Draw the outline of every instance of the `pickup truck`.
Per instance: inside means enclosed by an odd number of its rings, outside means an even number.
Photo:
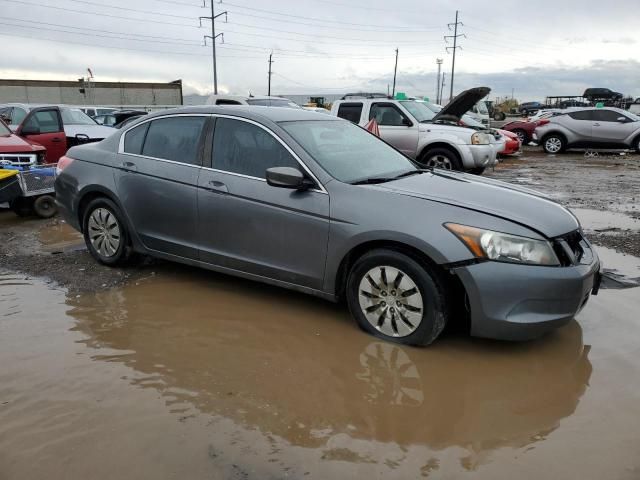
[[[491,139],[488,133],[457,125],[463,115],[490,92],[487,87],[478,87],[463,92],[456,97],[436,115],[422,103],[414,100],[398,100],[390,98],[351,98],[334,102],[332,106],[331,114],[364,126],[372,119],[376,119],[382,139],[424,167],[435,167],[481,174],[487,166],[493,166],[496,161],[496,152],[491,143]]]

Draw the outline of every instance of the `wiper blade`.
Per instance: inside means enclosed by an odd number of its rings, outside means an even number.
[[[417,174],[421,174],[427,172],[431,172],[432,168],[428,169],[417,169],[408,171],[393,177],[394,180],[397,179]]]
[[[382,183],[384,183],[393,180],[393,178],[385,177],[372,177],[352,182],[351,181],[351,185],[377,184]]]

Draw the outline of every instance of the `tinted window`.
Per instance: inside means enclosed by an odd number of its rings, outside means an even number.
[[[351,182],[370,177],[388,177],[412,170],[416,168],[406,157],[361,127],[347,122],[314,120],[310,121],[282,122],[281,126],[333,177],[344,182]]]
[[[593,118],[592,114],[593,110],[585,110],[583,111],[578,111],[569,113],[570,117],[576,120],[592,120]]]
[[[377,123],[382,126],[403,126],[403,119],[406,118],[395,105],[387,103],[374,103],[371,107],[369,119],[375,118]]]
[[[126,153],[137,154],[141,154],[142,150],[142,147],[149,123],[145,123],[128,131],[125,135],[124,146],[124,150]]]
[[[25,110],[21,108],[14,107],[12,111],[11,124],[16,125],[18,125],[23,121],[27,114],[26,110]]]
[[[38,129],[41,134],[59,132],[63,130],[56,110],[41,110],[43,111],[38,111],[31,115],[28,121],[26,122],[25,127],[29,129]]]
[[[190,164],[198,164],[198,147],[200,136],[206,121],[206,117],[199,117],[181,116],[158,119],[151,122],[144,143],[142,155]]]
[[[241,105],[241,103],[237,101],[233,100],[225,99],[219,99],[216,101],[216,105]]]
[[[275,167],[292,167],[300,169],[300,165],[280,142],[265,130],[248,122],[224,118],[217,118],[213,142],[212,161],[213,168],[229,172],[261,178],[265,178],[265,173],[268,168]]]
[[[363,103],[343,103],[339,105],[337,116],[344,119],[348,120],[356,124],[360,122],[361,114],[363,107]]]
[[[626,122],[628,120],[624,114],[611,110],[596,110],[592,112],[594,121],[611,122],[619,123],[617,118],[624,117]]]

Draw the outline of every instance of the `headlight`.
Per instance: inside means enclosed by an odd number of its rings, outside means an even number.
[[[484,145],[489,144],[489,139],[487,135],[482,133],[477,132],[471,135],[471,144],[474,145]]]
[[[537,265],[558,266],[560,263],[550,243],[546,241],[539,240],[457,224],[448,223],[444,226],[455,235],[459,240],[463,242],[476,257],[495,261],[510,262]]]

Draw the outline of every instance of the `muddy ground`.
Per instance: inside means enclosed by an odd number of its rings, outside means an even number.
[[[570,324],[537,341],[515,344],[474,339],[462,332],[450,331],[428,348],[408,348],[380,341],[359,331],[344,308],[304,295],[183,266],[144,259],[123,270],[98,266],[85,251],[81,237],[60,220],[21,219],[0,210],[0,479],[279,479],[336,478],[537,479],[542,478],[640,480],[640,249],[640,155],[585,158],[578,154],[550,157],[528,148],[524,155],[504,162],[487,175],[534,188],[570,206],[597,247],[607,273],[605,287]]]

